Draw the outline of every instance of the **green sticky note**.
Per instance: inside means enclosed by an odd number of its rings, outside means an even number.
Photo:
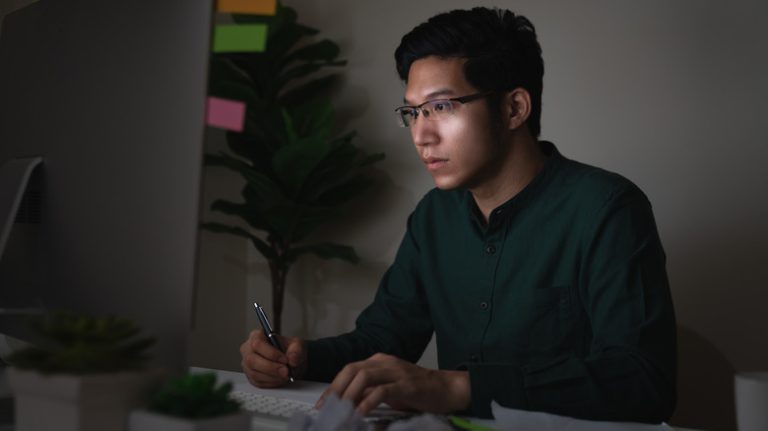
[[[266,46],[267,28],[266,24],[255,24],[233,25],[230,24],[226,25],[216,25],[214,29],[213,48],[213,53],[236,52],[263,52]]]
[[[467,419],[455,416],[449,416],[448,418],[452,425],[457,428],[462,430],[473,431],[494,431],[491,429],[486,427],[472,422]]]

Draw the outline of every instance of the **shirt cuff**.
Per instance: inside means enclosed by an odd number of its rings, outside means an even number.
[[[304,379],[313,381],[326,382],[331,382],[335,376],[338,370],[334,363],[335,353],[330,342],[324,339],[317,340],[308,340],[304,343],[307,350],[307,370]]]
[[[483,364],[471,363],[462,365],[458,369],[465,369],[469,371],[471,394],[471,400],[469,409],[458,414],[486,418],[492,418],[491,402],[495,400],[504,407],[522,409],[527,409],[528,404],[524,386],[523,374],[519,367],[508,364]]]

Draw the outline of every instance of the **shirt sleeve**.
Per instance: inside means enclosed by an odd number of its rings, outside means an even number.
[[[506,407],[547,412],[593,420],[633,421],[657,423],[670,419],[676,400],[676,325],[665,265],[665,257],[658,235],[650,204],[640,190],[633,186],[612,194],[594,217],[595,222],[584,232],[583,259],[578,277],[578,288],[581,304],[588,318],[592,336],[588,355],[582,358],[568,352],[546,363],[523,364],[503,363],[472,363],[461,366],[469,371],[472,401],[468,414],[484,417],[490,417],[490,404],[493,400]]]
[[[308,341],[308,365],[307,380],[331,381],[340,370],[348,363],[363,360],[376,353],[387,353],[415,363],[421,356],[433,333],[433,326],[419,273],[416,266],[419,250],[413,235],[413,214],[408,220],[408,229],[400,245],[395,261],[382,278],[374,300],[361,314],[356,321],[356,328],[351,332],[337,336]]]

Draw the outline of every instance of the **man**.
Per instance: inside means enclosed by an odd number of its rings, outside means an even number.
[[[394,407],[440,413],[455,412],[488,417],[492,399],[506,407],[543,411],[589,419],[658,422],[669,419],[675,405],[676,355],[675,320],[665,269],[665,258],[648,200],[638,188],[623,177],[564,158],[551,143],[539,141],[543,63],[534,27],[527,19],[504,10],[477,8],[439,14],[405,35],[395,53],[398,73],[406,83],[405,106],[396,110],[402,125],[409,127],[418,154],[437,183],[413,211],[396,259],[383,278],[373,303],[358,318],[354,332],[314,341],[285,337],[286,355],[271,347],[261,331],[254,331],[241,348],[243,369],[252,384],[266,388],[285,384],[289,364],[298,378],[332,381],[328,391],[353,401],[362,414],[384,401]],[[429,370],[414,365],[435,332],[440,370]]]

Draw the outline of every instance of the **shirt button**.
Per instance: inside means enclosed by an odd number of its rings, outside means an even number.
[[[486,254],[492,255],[493,254],[496,252],[496,249],[494,245],[490,244],[488,244],[485,249]]]
[[[475,363],[479,362],[478,361],[478,357],[477,356],[473,354],[474,355],[470,355],[470,362]]]
[[[488,302],[482,301],[479,305],[481,309],[486,310],[489,306]]]

